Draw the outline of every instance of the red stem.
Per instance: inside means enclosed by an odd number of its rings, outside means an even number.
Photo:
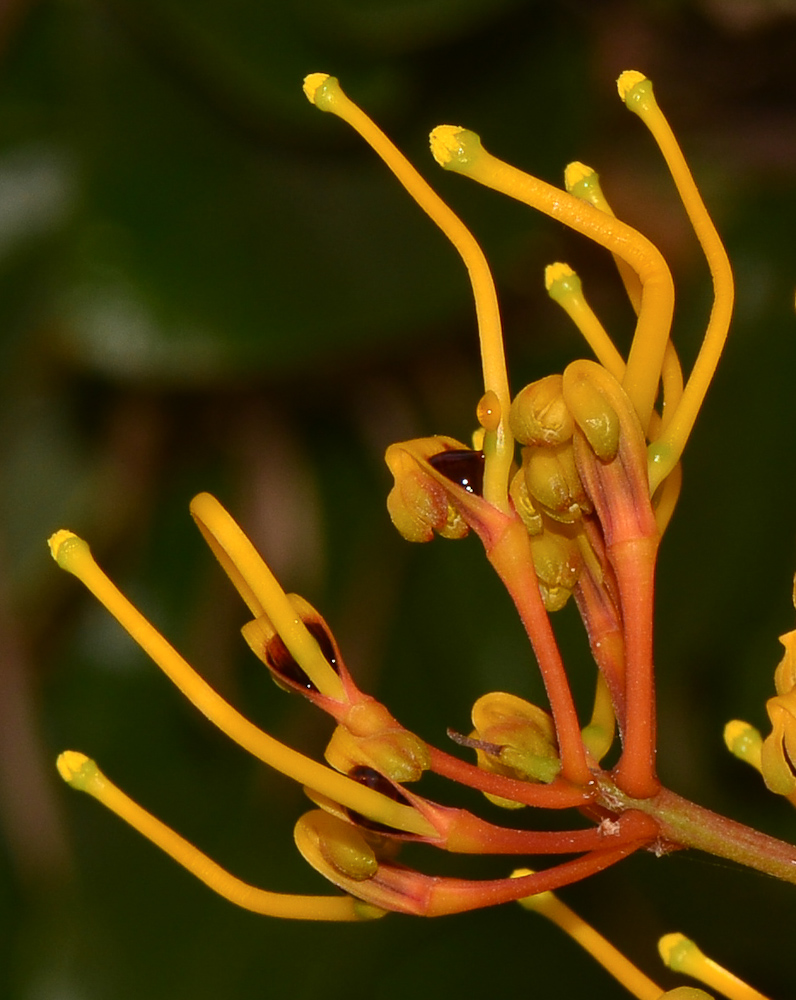
[[[485,771],[470,763],[462,760],[434,747],[429,746],[430,756],[430,770],[460,784],[512,800],[526,805],[552,809],[562,809],[587,805],[591,800],[593,791],[571,786],[560,778],[549,784],[536,784]]]
[[[599,850],[615,846],[618,833],[614,824],[606,830],[601,827],[562,831],[538,831],[506,828],[492,824],[464,810],[452,810],[451,821],[442,846],[451,853],[474,854],[539,854],[573,854]]]
[[[605,553],[618,583],[625,656],[625,717],[622,735],[623,752],[616,771],[617,783],[628,795],[640,799],[655,795],[659,788],[655,770],[655,695],[653,661],[653,618],[654,574],[659,535],[649,497],[646,451],[637,422],[626,418],[623,424],[618,454],[607,463],[598,459],[582,435],[576,436],[576,457],[579,474],[593,505],[605,542]]]
[[[562,777],[575,785],[587,785],[591,776],[581,735],[580,726],[566,672],[547,612],[543,603],[533,562],[527,529],[518,517],[505,521],[505,529],[495,538],[483,538],[487,556],[514,601],[536,656],[546,690],[555,726],[562,768]]]
[[[658,833],[658,825],[650,817],[638,812],[628,812],[620,820],[620,831],[617,835],[618,844],[610,849],[593,851],[578,858],[530,875],[513,878],[480,881],[442,878],[424,875],[395,865],[381,864],[374,879],[386,893],[381,899],[392,909],[417,915],[438,916],[462,912],[512,901],[579,881],[614,864],[638,849],[654,841]]]
[[[626,718],[623,734],[623,750],[615,773],[617,783],[627,794],[639,799],[655,795],[659,788],[655,767],[656,723],[653,651],[654,573],[657,539],[638,538],[609,547],[609,555],[617,573],[620,588],[625,637],[626,677]]]

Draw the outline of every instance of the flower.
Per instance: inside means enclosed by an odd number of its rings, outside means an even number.
[[[305,94],[319,108],[342,118],[361,134],[461,254],[472,282],[485,390],[474,411],[478,427],[471,446],[443,435],[393,444],[385,457],[395,480],[387,508],[396,527],[409,541],[428,542],[437,534],[456,540],[473,531],[513,601],[533,647],[547,691],[549,712],[507,692],[487,692],[475,703],[471,735],[451,734],[454,742],[477,753],[475,764],[447,753],[404,728],[381,703],[358,688],[328,625],[306,599],[286,594],[231,516],[207,493],[190,504],[197,525],[253,615],[242,634],[279,684],[331,715],[336,725],[326,752],[327,766],[294,751],[251,724],[214,692],[98,568],[85,542],[64,530],[49,539],[59,566],[79,577],[196,706],[215,724],[260,760],[300,782],[318,808],[298,820],[294,836],[300,852],[343,896],[296,896],[269,892],[242,883],[123,795],[86,756],[69,750],[58,759],[59,772],[71,785],[96,797],[222,895],[247,908],[276,916],[328,920],[369,920],[390,910],[434,917],[518,899],[571,929],[576,917],[550,902],[550,891],[598,872],[646,846],[657,852],[694,846],[794,881],[796,849],[699,808],[661,787],[655,771],[655,700],[653,654],[653,599],[656,553],[680,492],[679,462],[724,345],[734,298],[728,259],[669,126],[643,74],[626,71],[617,81],[621,99],[646,124],[661,149],[711,269],[715,296],[702,347],[685,383],[671,336],[674,290],[667,264],[649,240],[613,215],[592,168],[575,162],[565,170],[565,191],[531,176],[487,153],[475,134],[447,124],[432,130],[430,147],[437,162],[561,221],[611,251],[638,319],[628,358],[623,358],[586,302],[579,277],[564,263],[551,264],[544,273],[548,293],[571,317],[594,355],[510,395],[495,286],[483,253],[469,231],[331,76],[315,73],[305,79]],[[428,770],[481,792],[501,806],[580,810],[592,821],[566,830],[542,831],[502,827],[461,808],[443,806],[408,787]],[[398,864],[395,854],[408,841],[455,853],[564,857],[545,868],[487,881],[429,875]],[[549,617],[574,596],[597,666],[594,707],[588,723],[580,721]],[[655,983],[611,958],[613,973],[643,1000],[662,995]],[[615,766],[601,766],[618,733],[622,748]],[[608,966],[612,951],[605,941],[591,949]],[[705,996],[683,987],[667,996]]]
[[[771,732],[764,740],[759,731],[748,723],[740,720],[732,720],[725,728],[725,742],[732,753],[752,766],[761,774],[769,791],[785,797],[796,806],[796,629],[779,636],[785,652],[774,673],[776,695],[767,701],[766,708],[772,728]],[[796,605],[796,581],[794,581],[793,600]]]

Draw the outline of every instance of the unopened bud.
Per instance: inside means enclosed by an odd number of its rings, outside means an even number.
[[[796,631],[792,631],[780,636],[780,641],[785,649],[785,654],[776,669],[774,675],[775,687],[778,695],[787,695],[796,689]]]
[[[549,528],[549,523],[543,534],[531,537],[531,552],[540,590],[546,609],[550,612],[558,611],[566,604],[576,584],[582,561],[576,540]]]
[[[392,445],[387,449],[385,460],[395,479],[395,484],[387,499],[388,512],[396,528],[408,541],[423,542],[431,540],[435,531],[446,538],[462,538],[468,533],[469,528],[457,507],[452,503],[447,489],[432,472],[431,460],[439,455],[473,456],[467,460],[454,458],[456,479],[447,473],[452,471],[440,458],[433,467],[441,476],[473,493],[480,492],[479,471],[483,475],[483,456],[451,438],[437,437],[415,440]]]
[[[578,520],[584,512],[588,513],[591,508],[576,467],[574,453],[571,442],[550,447],[532,447],[523,449],[523,468],[528,492],[546,511],[554,519],[566,522]]]
[[[509,491],[514,507],[524,524],[529,534],[533,535],[541,533],[544,528],[542,516],[536,508],[528,491],[524,470],[520,468],[512,479]]]
[[[472,719],[477,739],[483,743],[481,747],[476,746],[479,766],[483,769],[528,781],[548,783],[555,778],[561,768],[552,718],[544,710],[516,696],[502,692],[493,692],[480,697],[473,706]],[[516,807],[516,803],[500,798],[498,804]]]
[[[310,864],[327,877],[334,879],[328,868],[338,876],[358,882],[367,880],[375,876],[378,870],[378,862],[374,851],[356,827],[322,810],[314,810],[300,818],[294,830],[294,837],[301,853]]]
[[[523,445],[547,445],[560,444],[571,439],[574,428],[574,422],[564,399],[562,385],[562,375],[554,374],[525,386],[512,401],[509,420],[510,426],[515,438]]]
[[[374,735],[363,737],[354,736],[344,726],[337,726],[325,751],[325,758],[331,766],[343,773],[348,773],[356,766],[364,764],[369,765],[394,781],[400,783],[418,780],[430,765],[430,753],[425,743],[413,733],[398,727]]]
[[[766,785],[774,794],[791,795],[796,789],[796,707],[793,696],[779,696],[768,700],[766,707],[772,726],[772,731],[764,741],[761,750],[761,771]]]
[[[619,446],[620,423],[619,416],[596,379],[603,381],[608,374],[602,367],[590,362],[581,361],[570,364],[563,375],[563,392],[569,410],[598,458],[605,462],[610,461],[615,457]]]

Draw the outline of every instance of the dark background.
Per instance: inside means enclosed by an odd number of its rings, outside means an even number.
[[[306,804],[301,789],[249,759],[192,709],[74,581],[53,566],[44,541],[59,526],[81,532],[117,581],[221,692],[273,735],[320,755],[329,722],[274,688],[237,633],[247,614],[192,527],[187,502],[199,489],[213,490],[250,532],[287,588],[303,592],[330,620],[355,676],[423,736],[444,745],[446,726],[467,731],[470,704],[483,692],[503,688],[540,701],[540,685],[518,622],[473,539],[412,547],[395,536],[383,507],[390,480],[380,457],[390,440],[439,432],[467,438],[480,390],[472,305],[459,257],[346,125],[309,107],[300,90],[305,72],[330,71],[384,127],[482,240],[499,282],[514,391],[586,352],[542,289],[543,266],[563,258],[579,269],[591,302],[626,349],[633,321],[608,258],[553,223],[437,168],[426,152],[428,130],[444,120],[474,128],[493,152],[555,183],[573,158],[595,165],[616,211],[661,245],[679,288],[675,339],[687,366],[694,357],[710,304],[709,275],[651,139],[615,96],[618,72],[635,67],[651,76],[730,251],[739,284],[737,316],[723,362],[685,459],[684,498],[662,549],[658,619],[661,777],[677,791],[786,838],[794,837],[794,812],[722,748],[723,722],[739,715],[764,728],[780,634],[795,625],[790,598],[794,551],[796,192],[796,5],[786,0],[537,3],[514,0],[129,0],[17,0],[0,6],[0,995],[14,1000],[307,997],[349,1000],[467,994],[620,997],[624,992],[558,932],[516,906],[431,921],[394,916],[365,926],[284,923],[240,911],[218,898],[95,803],[60,784],[53,761],[62,748],[85,750],[130,794],[240,877],[275,890],[322,892],[326,884],[296,854],[291,829]],[[562,894],[664,986],[679,981],[659,967],[658,935],[678,928],[773,997],[792,995],[794,888],[696,855],[642,855]],[[574,613],[556,619],[584,712],[593,677]],[[426,871],[505,875],[507,860],[444,859],[427,850],[416,858]],[[518,820],[452,788],[439,793],[506,823]]]

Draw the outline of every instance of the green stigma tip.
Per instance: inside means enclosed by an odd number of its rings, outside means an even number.
[[[574,161],[565,168],[564,177],[566,190],[571,193],[573,189],[580,185],[587,185],[596,178],[596,173],[593,168],[579,161]]]
[[[354,910],[358,919],[364,921],[378,919],[386,915],[388,911],[361,900],[354,898]]]
[[[331,103],[335,89],[339,87],[337,79],[325,73],[312,73],[305,77],[303,84],[303,88],[305,95],[309,101],[321,110],[326,111],[332,110]]]
[[[739,720],[733,720],[725,726],[723,737],[726,747],[734,756],[759,768],[760,757],[763,740],[759,731],[749,723]]]
[[[646,75],[638,71],[630,70],[621,73],[617,81],[617,87],[620,98],[627,103],[629,96],[636,86],[647,80]]]
[[[75,558],[89,554],[89,546],[85,541],[69,530],[61,529],[53,534],[47,541],[53,558],[61,568],[69,572],[73,572]]]
[[[56,765],[60,776],[73,788],[83,791],[89,791],[91,786],[95,783],[100,775],[99,770],[95,762],[82,753],[74,751],[65,751],[57,757]]]
[[[466,170],[481,151],[481,142],[479,136],[473,132],[459,126],[447,125],[440,125],[433,129],[430,135],[430,146],[432,154],[437,163],[445,169],[460,170]]]
[[[658,945],[659,953],[665,965],[673,971],[687,973],[693,969],[695,961],[699,961],[702,956],[696,944],[681,933],[669,933],[660,938]]]
[[[571,295],[581,295],[582,287],[579,277],[566,263],[555,263],[545,268],[545,288],[552,299],[559,302]]]
[[[620,75],[617,84],[619,95],[630,111],[643,115],[654,103],[652,83],[643,73],[635,71],[626,71]]]

